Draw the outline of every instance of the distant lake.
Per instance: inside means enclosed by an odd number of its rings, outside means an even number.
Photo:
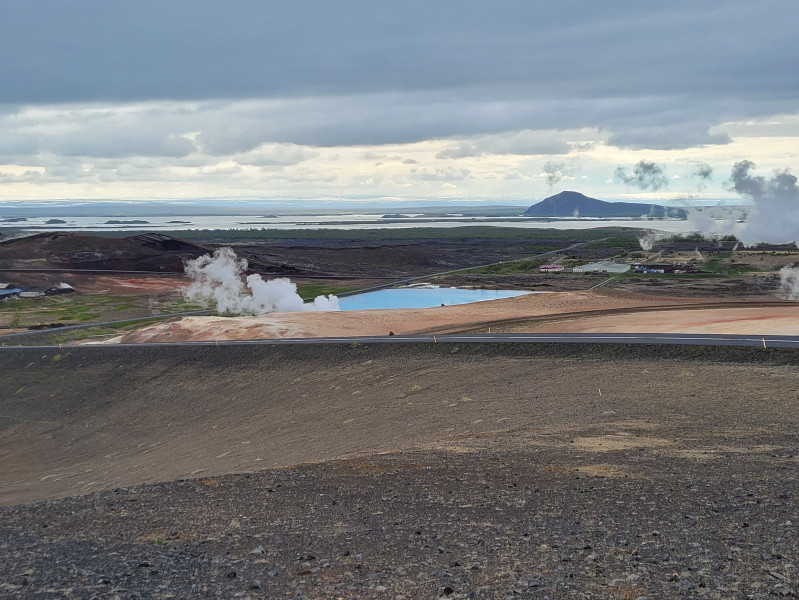
[[[289,230],[294,229],[398,229],[428,227],[456,227],[474,225],[527,228],[578,229],[602,227],[630,227],[662,230],[671,233],[687,233],[695,230],[697,226],[688,220],[671,220],[568,218],[534,219],[523,217],[467,217],[459,215],[443,216],[433,218],[417,214],[405,214],[400,218],[384,218],[379,214],[352,213],[348,214],[325,215],[255,216],[248,215],[194,216],[137,216],[134,221],[117,215],[68,217],[60,217],[57,221],[48,216],[34,217],[6,222],[0,222],[0,227],[10,227],[32,231],[132,231],[166,231],[228,229],[234,230],[263,229]]]
[[[424,287],[426,288],[394,288],[380,290],[339,298],[339,305],[341,310],[393,309],[405,308],[431,308],[443,305],[448,306],[515,297],[537,292],[513,290],[497,290]]]

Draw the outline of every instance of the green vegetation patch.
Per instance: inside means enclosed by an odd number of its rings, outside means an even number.
[[[97,337],[113,335],[118,333],[115,329],[108,327],[89,327],[69,330],[58,333],[51,333],[50,336],[51,343],[56,344],[66,344],[74,341]]]
[[[299,284],[297,287],[297,292],[304,301],[312,300],[321,295],[337,295],[358,290],[361,287],[355,286],[334,286],[323,284]]]
[[[104,320],[116,320],[120,318],[120,313],[126,313],[145,318],[152,316],[153,309],[150,298],[146,296],[124,296],[108,294],[71,294],[65,295],[8,300],[0,303],[0,323],[12,327],[29,327],[44,323],[78,324]],[[166,302],[158,308],[161,314],[170,314],[201,310],[205,308],[196,303],[180,299]]]
[[[504,274],[521,274],[537,272],[540,266],[547,263],[553,257],[541,257],[535,258],[503,263],[470,269],[463,270],[462,273],[467,274],[489,274],[493,275]]]
[[[585,249],[591,250],[600,249],[610,249],[619,248],[629,250],[640,250],[640,242],[636,236],[628,235],[623,236],[613,236],[606,239],[595,241],[590,243],[585,246]]]
[[[701,270],[724,276],[734,276],[754,272],[758,272],[761,270],[749,264],[737,263],[723,257],[718,257],[706,261],[700,264]]]

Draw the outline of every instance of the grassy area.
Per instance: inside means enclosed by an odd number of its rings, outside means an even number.
[[[358,286],[332,286],[325,284],[298,284],[297,288],[297,292],[303,300],[307,301],[315,299],[318,295],[336,295],[357,290],[361,288]]]
[[[96,319],[104,312],[119,308],[123,311],[128,302],[114,297],[104,296],[63,295],[40,298],[29,298],[8,300],[0,304],[0,323],[7,323],[12,326],[27,326],[45,322],[80,323]]]
[[[63,295],[9,300],[0,303],[0,325],[12,327],[28,327],[43,323],[61,323],[69,325],[99,321],[152,316],[154,309],[161,313],[176,313],[203,309],[200,305],[180,299],[168,301],[159,305],[154,305],[149,297],[141,296],[127,296],[108,294],[68,294]]]
[[[640,250],[641,248],[638,237],[631,235],[625,235],[623,236],[613,236],[603,240],[592,242],[586,245],[585,249],[591,250],[598,249],[606,249],[619,248],[629,250]]]
[[[735,276],[760,271],[760,269],[748,264],[734,262],[734,261],[727,257],[719,256],[706,261],[698,266],[702,269],[701,270],[724,276]]]
[[[733,243],[738,241],[734,235],[726,235],[719,237],[711,235],[705,236],[704,234],[697,232],[691,232],[693,233],[677,234],[662,238],[657,242],[669,243],[692,242],[692,243],[715,242],[731,242]]]
[[[553,257],[542,257],[538,258],[510,262],[475,268],[462,271],[465,274],[489,274],[493,275],[504,274],[508,275],[515,274],[523,274],[537,272],[540,266],[547,263]]]
[[[115,329],[108,327],[91,327],[89,328],[84,328],[55,333],[50,333],[50,339],[53,344],[64,344],[75,341],[96,337],[110,335],[119,333]]]
[[[162,313],[177,313],[201,310],[205,309],[206,307],[196,302],[194,302],[181,298],[183,299],[174,300],[160,307],[159,310]]]

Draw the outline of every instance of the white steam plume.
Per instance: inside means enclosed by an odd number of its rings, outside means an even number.
[[[659,241],[669,236],[669,234],[665,232],[657,230],[649,230],[643,235],[638,237],[639,244],[642,250],[646,252],[651,252],[655,244]]]
[[[733,166],[730,181],[732,188],[742,196],[754,201],[754,207],[749,213],[744,226],[736,236],[747,246],[761,242],[782,243],[796,243],[799,239],[799,187],[797,187],[797,178],[786,169],[774,171],[770,177],[757,176],[750,174],[756,165],[752,162],[744,159]]]
[[[788,300],[795,301],[799,300],[799,267],[785,266],[779,271],[780,279],[780,293]]]
[[[246,284],[242,274],[247,268],[247,260],[239,259],[231,248],[223,247],[216,250],[213,255],[205,255],[186,262],[185,271],[193,281],[183,292],[188,300],[198,302],[206,306],[215,306],[218,314],[247,315],[259,315],[274,312],[311,311],[328,311],[339,310],[338,299],[335,295],[319,296],[311,303],[305,303],[296,291],[296,285],[288,279],[283,278],[264,281],[259,274],[253,274],[246,277]]]
[[[695,248],[695,253],[696,257],[699,261],[703,261],[705,260],[703,256],[698,247]]]

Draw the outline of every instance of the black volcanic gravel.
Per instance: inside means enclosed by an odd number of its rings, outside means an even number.
[[[0,508],[0,597],[5,598],[424,598],[756,598],[795,597],[799,594],[798,463],[793,456],[731,453],[705,461],[664,456],[645,448],[604,453],[603,458],[624,469],[607,478],[579,472],[587,455],[571,448],[529,448],[487,449],[468,452],[420,451],[307,465],[289,469],[135,487],[43,503]]]

